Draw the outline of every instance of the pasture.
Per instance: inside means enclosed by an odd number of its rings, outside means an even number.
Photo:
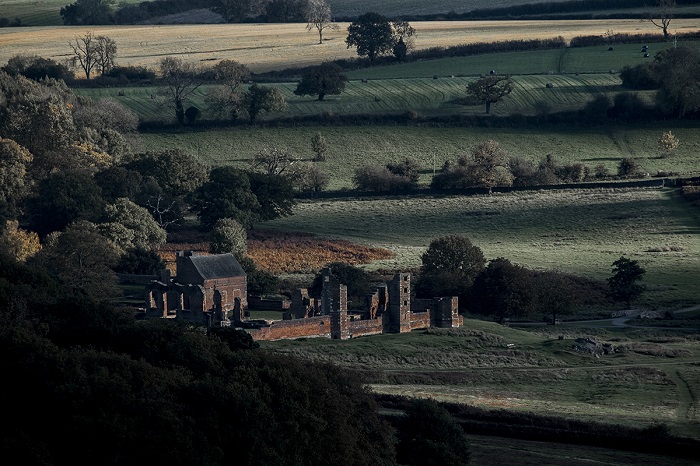
[[[420,78],[363,81],[359,80],[350,81],[341,95],[328,97],[320,102],[313,96],[300,97],[294,94],[296,83],[269,84],[281,89],[289,108],[283,112],[259,116],[260,121],[289,117],[317,116],[322,114],[341,115],[368,114],[399,114],[412,111],[424,116],[449,115],[480,115],[484,113],[484,105],[464,105],[460,102],[466,97],[466,85],[476,78],[454,76],[440,79]],[[536,103],[543,103],[552,111],[568,111],[580,109],[597,95],[607,95],[611,98],[622,90],[618,76],[609,74],[591,75],[547,75],[519,76],[515,78],[516,88],[506,99],[492,106],[492,115],[508,115],[512,114],[531,115],[537,112]],[[153,87],[76,89],[74,93],[96,99],[105,97],[114,99],[136,112],[143,121],[173,121],[174,113],[169,101],[162,98],[162,88]],[[207,96],[210,86],[201,86],[187,104],[202,109],[202,119],[214,119],[218,116],[208,110]],[[554,87],[548,88],[546,83],[551,83]],[[639,94],[654,95],[649,92]]]
[[[435,2],[426,2],[422,0],[387,0],[378,4],[369,0],[329,0],[334,17],[340,18],[355,17],[368,11],[374,11],[390,17],[404,17],[445,13],[453,12],[462,13],[477,9],[490,8],[498,8],[531,3],[526,0],[495,0],[486,5],[478,0],[457,1],[453,0],[442,0]],[[59,14],[60,8],[72,2],[68,0],[0,0],[0,17],[15,18],[20,18],[23,24],[29,26],[54,26],[63,24]],[[605,13],[620,13],[637,14],[641,17],[649,9],[627,9],[625,10],[606,10]],[[698,12],[693,6],[680,6],[678,12]],[[119,3],[137,3],[136,0],[127,0]],[[544,0],[540,3],[548,3]]]
[[[591,328],[565,325],[531,330],[519,330],[484,321],[466,319],[461,329],[414,331],[408,334],[365,337],[343,341],[316,339],[293,341],[263,342],[261,346],[272,351],[331,362],[364,371],[371,388],[375,392],[432,398],[490,409],[503,409],[607,423],[640,426],[661,422],[668,424],[675,434],[699,437],[696,393],[700,388],[697,365],[700,360],[698,335],[685,331],[669,331]],[[611,342],[616,348],[616,352],[596,358],[591,353],[576,351],[576,338],[593,338],[602,342]]]
[[[314,163],[330,176],[329,190],[348,189],[352,187],[352,176],[357,167],[368,164],[381,165],[408,157],[414,158],[423,166],[419,183],[430,184],[434,170],[440,170],[445,161],[453,161],[476,145],[488,139],[496,140],[512,156],[520,156],[537,163],[549,153],[563,164],[582,163],[591,168],[602,165],[612,174],[616,174],[618,162],[624,157],[635,157],[647,173],[654,174],[663,171],[684,176],[700,176],[696,155],[700,149],[700,133],[695,125],[668,121],[663,125],[613,125],[562,129],[555,127],[525,127],[521,128],[393,126],[389,125],[348,126],[250,127],[215,130],[141,134],[133,141],[138,150],[157,150],[176,147],[196,156],[211,166],[232,165],[244,168],[249,167],[255,153],[270,145],[287,148],[297,157],[309,161],[314,155],[311,149],[311,139],[319,131],[327,141],[329,146],[326,161]],[[682,143],[672,158],[659,158],[656,141],[662,132],[671,129]]]
[[[375,261],[366,267],[373,269],[410,270],[420,266],[420,256],[433,238],[450,234],[464,234],[483,250],[487,259],[502,257],[534,269],[553,269],[601,280],[611,275],[611,263],[623,255],[636,260],[648,271],[643,280],[649,287],[638,304],[645,308],[671,309],[700,302],[696,279],[700,271],[700,231],[698,227],[698,212],[670,189],[644,189],[612,189],[541,191],[472,196],[396,197],[302,201],[294,208],[294,215],[259,224],[256,228],[283,231],[312,232],[324,237],[345,239],[369,246],[385,248],[396,253],[393,258]]]
[[[13,56],[19,54],[34,54],[62,61],[70,57],[69,41],[89,30],[98,35],[106,35],[115,40],[118,47],[117,62],[121,65],[136,65],[156,68],[162,57],[172,55],[187,61],[212,64],[223,59],[234,59],[259,72],[294,66],[312,65],[331,60],[356,57],[355,50],[346,48],[345,40],[348,23],[338,23],[339,30],[329,31],[323,44],[319,45],[315,33],[306,29],[304,24],[226,24],[204,25],[51,27],[0,28],[0,63],[4,64]],[[632,20],[598,20],[576,21],[564,20],[560,21],[476,21],[412,22],[416,32],[415,45],[417,49],[480,42],[490,42],[517,39],[537,39],[561,36],[568,40],[579,35],[603,35],[608,29],[620,33],[658,33],[658,29],[649,23]],[[699,27],[696,19],[678,19],[673,22],[672,31],[696,31]]]

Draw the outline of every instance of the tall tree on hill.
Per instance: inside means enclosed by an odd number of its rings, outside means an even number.
[[[261,112],[278,112],[283,111],[287,108],[287,104],[283,94],[278,88],[261,86],[253,83],[243,97],[243,105],[247,112],[251,123],[254,123]]]
[[[629,307],[632,301],[640,296],[645,291],[645,286],[638,283],[647,271],[639,265],[638,261],[629,259],[622,256],[612,264],[613,268],[613,275],[607,279],[610,290],[610,297],[616,301],[623,302]]]
[[[243,109],[243,96],[241,92],[241,85],[250,77],[250,71],[248,67],[234,60],[223,60],[214,67],[216,81],[222,84],[209,91],[207,98],[211,110],[220,115],[227,115],[234,121]]]
[[[480,103],[485,104],[486,108],[486,114],[490,114],[491,104],[498,102],[504,97],[512,92],[514,85],[510,76],[499,76],[494,75],[481,78],[467,85],[467,91],[468,95]]]
[[[676,0],[657,0],[658,11],[656,15],[649,18],[650,22],[662,30],[665,39],[668,39],[670,35],[668,31],[669,26],[674,16],[674,10],[676,6]]]
[[[200,72],[199,68],[195,64],[184,62],[182,59],[174,57],[164,57],[160,63],[160,73],[165,85],[162,92],[173,106],[175,111],[176,118],[179,124],[183,125],[185,121],[185,103],[203,83],[199,76]]]
[[[465,307],[470,288],[475,278],[485,266],[486,260],[480,248],[474,245],[466,236],[458,235],[450,235],[434,239],[421,257],[422,263],[419,279],[416,289],[417,295],[427,298],[438,296],[458,296],[461,308]]]
[[[352,22],[348,28],[348,35],[346,39],[347,48],[356,47],[358,56],[367,56],[371,63],[378,56],[391,51],[394,44],[394,34],[389,20],[385,17],[372,11],[359,16],[356,21]]]
[[[342,72],[341,67],[334,63],[325,63],[313,68],[303,75],[294,92],[297,95],[317,95],[319,101],[323,101],[326,95],[338,95],[342,93],[348,79]]]
[[[69,44],[73,51],[72,62],[79,66],[85,74],[87,80],[91,79],[93,72],[104,73],[109,71],[115,65],[115,58],[117,51],[117,46],[114,40],[105,36],[96,36],[89,30],[85,35],[77,37]]]
[[[326,0],[310,0],[307,7],[306,16],[307,24],[306,29],[309,31],[316,29],[319,35],[319,44],[323,44],[323,32],[329,29],[334,30],[339,28],[333,21],[330,6]]]

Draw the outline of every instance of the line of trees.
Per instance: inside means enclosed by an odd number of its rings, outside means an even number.
[[[619,302],[628,306],[642,294],[645,288],[640,282],[646,272],[637,261],[622,257],[613,263],[613,275],[608,279],[606,284],[556,271],[537,271],[528,269],[501,257],[487,261],[481,249],[463,235],[451,235],[434,239],[421,257],[422,264],[416,287],[416,296],[426,298],[437,296],[459,296],[460,310],[489,316],[501,322],[514,318],[530,318],[534,316],[546,316],[550,322],[556,322],[560,316],[572,314],[585,305]]]

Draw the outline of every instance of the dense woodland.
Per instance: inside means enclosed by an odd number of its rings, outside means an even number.
[[[210,252],[234,252],[247,270],[251,295],[278,294],[280,281],[246,257],[246,234],[256,223],[292,214],[298,193],[323,190],[323,172],[298,170],[293,157],[281,147],[260,151],[249,169],[205,166],[195,157],[179,150],[139,151],[127,141],[141,127],[137,115],[112,100],[94,101],[76,96],[67,83],[73,83],[74,69],[41,57],[17,56],[0,70],[0,347],[5,351],[0,366],[13,379],[0,392],[12,430],[0,439],[0,452],[24,464],[64,464],[83,461],[119,464],[151,462],[178,464],[429,464],[467,464],[470,448],[453,415],[433,402],[394,403],[407,415],[390,423],[380,417],[376,401],[363,386],[365,380],[356,372],[263,351],[245,332],[228,329],[211,330],[134,319],[134,309],[113,304],[122,295],[116,273],[152,274],[165,266],[157,252],[173,233],[189,227],[210,240]],[[530,270],[499,257],[490,261],[465,236],[436,237],[421,258],[415,296],[459,295],[462,311],[494,320],[529,319],[554,321],[583,307],[629,305],[645,291],[640,282],[645,272],[636,261],[620,256],[608,281],[596,281],[552,271]],[[202,121],[201,110],[187,103],[188,94],[206,82],[217,90],[209,96],[218,123],[255,125],[260,114],[283,112],[286,103],[274,86],[247,82],[254,77],[242,64],[227,60],[210,69],[195,68],[173,57],[164,58],[158,70],[118,66],[109,51],[117,44],[89,34],[77,39],[73,49],[85,75],[95,85],[157,83],[173,115],[167,126],[184,131]],[[653,108],[629,94],[614,101],[598,98],[582,112],[561,116],[566,121],[665,115],[680,119],[696,119],[700,108],[698,51],[679,47],[658,54],[653,62],[622,71],[623,87],[657,91]],[[442,167],[431,183],[434,190],[531,186],[641,176],[633,160],[622,160],[616,174],[580,164],[566,165],[549,156],[538,165],[505,155],[496,141],[488,140]],[[360,19],[346,41],[364,59],[283,72],[300,78],[296,93],[322,98],[344,92],[345,71],[351,67],[471,53],[486,43],[457,50],[440,49],[413,55],[406,47],[412,34],[409,23],[380,17],[364,18],[381,26],[385,39],[379,43],[366,42]],[[354,177],[356,190],[395,194],[418,189],[418,162],[408,158],[388,165],[359,167]],[[269,21],[305,21],[303,2],[270,1],[215,5],[230,22],[263,16]],[[64,9],[67,24],[120,23],[185,7],[181,2],[147,2],[113,11],[108,3],[102,17],[79,17],[80,0]],[[483,76],[464,93],[487,109],[510,92],[508,77]],[[349,286],[350,300],[359,306],[376,277],[346,263],[334,263],[333,272]],[[320,134],[310,141],[317,159],[322,160],[328,147]],[[620,435],[642,443],[658,431],[633,430]],[[538,10],[525,8],[518,14],[563,12],[569,3]],[[535,48],[552,46],[538,42],[511,44],[507,47]],[[665,141],[669,157],[678,144],[670,132]],[[96,57],[80,50],[92,41],[98,44]],[[310,286],[318,294],[319,276]]]

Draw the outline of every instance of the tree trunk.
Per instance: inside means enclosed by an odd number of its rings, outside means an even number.
[[[323,101],[325,96],[325,92],[320,92],[318,96],[318,100],[321,101]]]
[[[487,101],[486,104],[486,114],[490,114],[491,101]]]
[[[319,44],[322,44],[323,39],[322,34],[322,29],[319,29]]]

